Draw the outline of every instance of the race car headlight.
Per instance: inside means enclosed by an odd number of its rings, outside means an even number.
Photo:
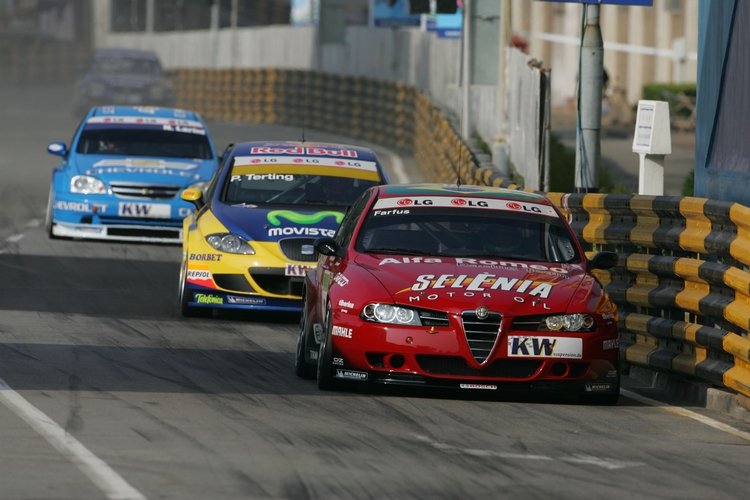
[[[592,331],[595,323],[593,316],[588,314],[576,313],[574,314],[548,316],[545,320],[546,327],[551,331]]]
[[[362,316],[365,320],[382,323],[420,326],[421,322],[419,316],[415,310],[407,308],[396,306],[390,304],[374,303],[370,303],[363,309]]]
[[[185,189],[195,189],[199,190],[205,194],[205,190],[207,187],[209,183],[208,181],[202,181],[191,184]]]
[[[255,252],[251,245],[246,241],[234,234],[230,233],[217,233],[206,236],[206,240],[211,246],[217,250],[228,253],[247,255],[253,255]]]
[[[99,194],[106,193],[106,189],[102,181],[94,177],[83,175],[77,175],[72,178],[70,184],[70,190],[72,193],[85,194]]]

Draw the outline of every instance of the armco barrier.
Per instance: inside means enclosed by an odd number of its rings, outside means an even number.
[[[597,276],[619,307],[621,351],[626,362],[697,378],[750,395],[750,273],[744,269],[750,265],[750,209],[739,204],[687,197],[660,197],[633,195],[571,194],[549,193],[550,198],[569,215],[572,226],[582,241],[599,249],[608,249],[620,253],[620,265],[608,271],[596,271]]]
[[[596,272],[620,310],[621,352],[625,362],[694,377],[750,395],[750,273],[743,268],[750,265],[750,209],[740,205],[695,198],[549,193],[550,199],[569,214],[573,228],[585,244],[619,252],[621,264],[609,271]],[[515,188],[519,187],[498,175],[490,165],[481,164],[453,128],[448,118],[424,94],[410,86],[391,82],[306,71],[263,69],[223,70],[182,69],[173,73],[180,105],[199,111],[208,119],[283,124],[327,131],[413,152],[426,179],[438,182],[490,185]]]

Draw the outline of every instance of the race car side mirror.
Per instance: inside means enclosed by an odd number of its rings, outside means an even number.
[[[64,157],[66,156],[68,152],[66,144],[62,142],[53,142],[48,145],[47,150],[48,153],[54,155]]]
[[[615,267],[618,263],[619,258],[617,254],[613,252],[603,251],[596,253],[593,257],[589,262],[592,269],[599,269],[606,270]]]
[[[328,256],[344,257],[344,251],[333,238],[329,237],[318,238],[314,243],[314,247],[317,251],[320,254]]]
[[[203,193],[201,189],[192,188],[188,188],[183,190],[181,194],[181,198],[185,201],[191,202],[199,210],[203,205]]]

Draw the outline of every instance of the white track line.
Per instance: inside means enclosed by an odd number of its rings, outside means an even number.
[[[496,458],[517,461],[522,460],[552,462],[563,462],[578,465],[587,465],[594,466],[610,470],[616,470],[626,468],[644,466],[644,462],[627,461],[579,454],[574,454],[555,457],[545,455],[541,455],[470,448],[461,448],[437,441],[423,435],[414,435],[417,440],[427,444],[435,449],[446,453],[484,458]]]
[[[18,242],[26,236],[22,233],[18,233],[10,236],[5,239],[5,242],[10,243],[16,243]]]
[[[621,389],[621,394],[629,398],[644,404],[657,407],[669,413],[680,416],[690,418],[711,427],[748,441],[750,441],[750,433],[737,429],[729,425],[711,418],[694,412],[681,407],[671,406],[653,399],[640,395],[628,390]]]
[[[43,437],[59,452],[79,468],[109,499],[126,500],[145,500],[145,496],[131,486],[115,471],[71,435],[61,428],[49,417],[31,404],[6,384],[4,380],[0,379],[0,401]]]

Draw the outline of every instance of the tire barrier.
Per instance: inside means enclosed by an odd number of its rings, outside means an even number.
[[[263,68],[259,69],[180,69],[169,73],[177,91],[178,105],[198,111],[208,120],[236,121],[275,124],[308,128],[347,136],[394,148],[414,155],[425,178],[433,181],[455,183],[458,176],[465,185],[481,183],[514,188],[518,186],[499,176],[489,163],[483,162],[466,146],[443,113],[419,90],[404,83],[311,71]]]
[[[0,83],[16,84],[21,83],[57,83],[74,81],[78,73],[79,68],[87,62],[90,54],[88,46],[80,43],[53,41],[46,41],[34,39],[25,40],[14,38],[0,39]]]
[[[750,208],[734,203],[695,198],[663,197],[632,195],[549,193],[549,197],[568,215],[574,230],[586,245],[619,252],[620,264],[609,271],[594,271],[620,310],[620,331],[621,355],[626,362],[704,380],[750,396],[750,273],[746,269],[750,264]]]

